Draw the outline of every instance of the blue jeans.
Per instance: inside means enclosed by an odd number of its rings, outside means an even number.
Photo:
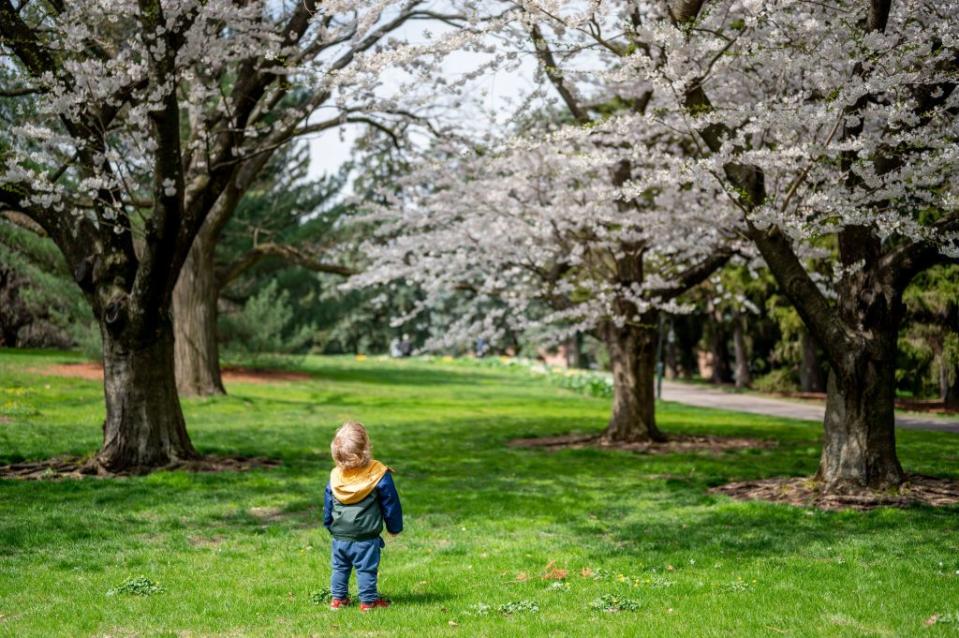
[[[331,593],[334,598],[345,599],[348,595],[348,586],[351,569],[356,569],[360,602],[369,603],[376,601],[379,597],[377,586],[377,575],[380,558],[381,549],[385,544],[382,538],[377,537],[373,539],[358,541],[339,540],[334,538],[332,542],[332,560]]]

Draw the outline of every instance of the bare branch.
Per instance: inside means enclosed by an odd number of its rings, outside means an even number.
[[[657,298],[664,301],[673,299],[685,293],[704,281],[726,264],[735,253],[731,248],[723,246],[718,249],[699,263],[690,266],[675,277],[676,284],[658,289],[651,289],[648,293],[650,297]]]
[[[530,33],[536,54],[543,66],[547,76],[573,116],[575,120],[581,124],[589,124],[591,120],[589,116],[579,103],[563,79],[562,70],[558,67],[555,58],[538,25],[533,23],[530,29]]]
[[[9,98],[20,97],[30,95],[45,93],[46,90],[34,87],[20,87],[22,88],[0,90],[0,97]]]
[[[257,245],[242,255],[222,272],[218,278],[221,289],[233,281],[245,272],[268,257],[277,257],[287,262],[313,271],[339,275],[344,277],[353,275],[357,272],[351,268],[338,264],[325,261],[318,255],[291,245],[271,243]]]

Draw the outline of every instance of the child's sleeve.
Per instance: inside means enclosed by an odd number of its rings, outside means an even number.
[[[332,515],[333,507],[331,486],[327,482],[324,495],[324,513],[323,524],[328,530],[332,524],[333,520]]]
[[[387,531],[393,534],[399,534],[403,529],[403,517],[402,510],[398,494],[393,481],[391,472],[387,472],[377,485],[377,489],[380,503]]]

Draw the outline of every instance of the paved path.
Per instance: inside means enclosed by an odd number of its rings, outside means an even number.
[[[760,414],[779,417],[823,422],[825,409],[824,405],[816,402],[791,400],[759,396],[749,393],[735,393],[700,385],[663,381],[663,399],[694,406]],[[959,420],[945,417],[939,418],[896,414],[896,427],[903,428],[942,431],[959,433]]]

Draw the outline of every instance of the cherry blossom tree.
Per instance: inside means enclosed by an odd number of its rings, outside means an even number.
[[[397,199],[383,226],[386,235],[400,235],[390,249],[370,248],[375,262],[367,274],[353,281],[368,284],[403,278],[432,292],[420,307],[452,310],[459,319],[433,346],[449,346],[481,336],[490,338],[519,331],[537,333],[561,326],[555,338],[571,331],[591,331],[608,345],[614,377],[614,409],[604,439],[611,441],[664,440],[655,423],[654,394],[655,359],[660,309],[681,309],[675,300],[724,264],[732,254],[728,204],[714,185],[705,190],[675,174],[670,180],[658,172],[671,161],[657,164],[657,157],[686,152],[668,128],[632,127],[623,114],[643,114],[660,103],[653,84],[597,79],[594,71],[616,65],[620,51],[583,47],[549,15],[521,3],[502,3],[492,14],[509,18],[483,33],[506,52],[504,66],[526,54],[537,63],[541,87],[525,98],[514,120],[531,124],[533,130],[485,154],[443,149],[441,164],[431,163],[408,179],[409,192]],[[568,123],[539,143],[534,140],[548,129],[550,118]],[[640,173],[652,181],[627,193],[624,185]],[[453,290],[472,292],[471,302],[460,307],[462,296],[446,297]],[[544,111],[530,113],[533,103],[547,97]],[[423,183],[433,185],[424,192],[417,188]],[[627,49],[629,38],[615,45]],[[640,137],[646,144],[633,146]]]
[[[674,266],[690,261],[689,253],[668,254],[678,236],[676,231],[694,223],[694,231],[684,239],[700,240],[695,268],[676,277],[670,284],[668,294],[662,294],[662,287],[646,296],[647,308],[642,312],[640,327],[606,322],[597,329],[608,348],[614,379],[614,408],[610,423],[604,435],[607,440],[628,441],[665,439],[655,424],[654,379],[661,304],[687,292],[725,264],[731,255],[730,242],[700,236],[703,211],[717,208],[709,202],[709,193],[698,192],[699,199],[662,199],[663,186],[656,184],[657,176],[645,192],[627,194],[615,205],[620,214],[636,207],[638,199],[660,196],[659,205],[673,206],[671,210],[659,210],[670,220],[664,225],[648,219],[633,222],[645,224],[643,239],[622,247],[632,256],[618,274],[621,283],[644,285],[648,269],[662,267],[657,261],[679,258],[664,270],[675,276]],[[583,129],[599,126],[600,136],[591,143],[618,146],[635,144],[635,137],[614,129],[608,134],[603,123],[612,114],[643,115],[650,109],[656,109],[660,99],[652,83],[598,82],[591,69],[615,66],[621,51],[633,44],[629,38],[596,51],[580,46],[585,40],[580,37],[569,38],[552,18],[541,24],[542,17],[521,4],[517,6],[520,26],[510,34],[520,49],[527,38],[532,52],[539,65],[540,77],[551,87],[570,120]],[[652,161],[652,153],[639,159],[624,155],[609,167],[604,178],[612,189],[621,189],[636,173],[655,174],[661,166]],[[670,131],[651,127],[636,135],[649,141],[640,154],[655,149],[668,155],[684,152]],[[732,225],[725,227],[718,215],[719,229],[731,234]],[[701,207],[692,212],[676,210],[680,207]],[[627,317],[631,309],[628,305],[618,309]],[[682,189],[689,184],[681,180],[678,185]],[[666,144],[658,143],[657,138],[668,140]]]
[[[796,0],[754,0],[609,3],[580,14],[551,3],[535,3],[527,9],[602,45],[605,25],[616,23],[636,44],[619,50],[621,62],[609,72],[614,79],[653,84],[674,98],[643,118],[650,124],[684,132],[691,152],[681,159],[687,170],[720,184],[740,211],[745,230],[826,355],[831,368],[823,450],[818,475],[826,491],[896,486],[905,479],[895,449],[894,415],[896,343],[903,312],[902,291],[917,274],[934,265],[959,258],[957,201],[959,36],[956,1],[807,3]],[[808,267],[803,257],[811,246],[832,246],[836,285],[825,287]]]
[[[589,130],[576,125],[534,132],[479,151],[461,148],[429,149],[421,167],[401,181],[398,193],[365,221],[377,221],[377,238],[364,246],[370,265],[350,281],[351,286],[387,286],[397,281],[417,285],[424,295],[410,315],[396,319],[403,323],[433,308],[455,308],[455,319],[429,342],[426,348],[447,348],[471,343],[481,337],[493,342],[514,331],[544,339],[566,337],[577,331],[593,333],[608,345],[614,380],[614,405],[604,440],[611,442],[663,440],[654,417],[654,381],[658,315],[661,310],[683,311],[678,297],[727,261],[732,253],[727,216],[733,211],[714,186],[705,188],[680,180],[667,180],[626,201],[610,171],[654,171],[658,155],[678,152],[666,131],[646,131],[647,144],[633,148],[620,145],[623,135],[643,134],[611,122]]]
[[[204,257],[192,251],[198,234],[216,234],[271,153],[297,136],[366,117],[366,111],[389,110],[374,94],[384,71],[410,65],[421,74],[427,72],[430,60],[457,46],[456,37],[420,45],[386,40],[406,20],[438,17],[421,2],[241,2],[230,0],[84,0],[76,2],[0,0],[0,44],[5,66],[0,98],[14,102],[0,144],[0,206],[33,219],[58,246],[100,323],[104,350],[106,414],[103,443],[94,465],[108,471],[146,469],[196,457],[179,405],[174,372],[174,336],[171,312],[176,284],[185,263]],[[213,272],[200,265],[192,274],[204,278]],[[325,116],[317,110],[328,103],[336,108]],[[188,291],[203,289],[203,282],[190,281]]]

